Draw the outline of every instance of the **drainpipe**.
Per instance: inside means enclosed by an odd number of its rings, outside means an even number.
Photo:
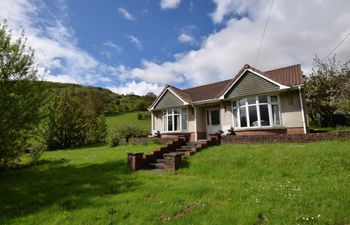
[[[303,99],[302,95],[301,86],[298,87],[299,91],[300,102],[301,108],[302,118],[304,133],[305,135],[307,132],[306,126],[305,115],[304,108]]]
[[[154,133],[154,129],[153,131],[154,125],[154,118],[153,111],[151,111],[151,134],[153,137]]]
[[[195,119],[194,117],[195,127],[195,141],[196,143],[198,139],[197,134],[197,110],[195,106],[191,103],[190,102],[191,105],[194,109],[194,115]]]

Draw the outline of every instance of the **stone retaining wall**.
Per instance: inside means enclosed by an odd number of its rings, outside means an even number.
[[[221,141],[222,144],[229,144],[252,143],[265,143],[282,142],[280,143],[287,142],[309,142],[327,140],[350,139],[350,132],[339,132],[337,133],[320,133],[298,134],[284,134],[266,135],[244,136],[236,136],[232,135],[222,136]]]

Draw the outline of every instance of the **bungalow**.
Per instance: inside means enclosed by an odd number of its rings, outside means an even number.
[[[247,64],[231,79],[186,89],[181,89],[168,85],[164,89],[149,108],[151,113],[152,129],[152,134],[160,133],[163,138],[169,135],[188,135],[191,141],[196,141],[199,139],[206,139],[208,135],[216,133],[219,131],[226,133],[234,131],[236,135],[293,134],[302,134],[308,132],[308,128],[304,92],[304,79],[300,65],[295,65],[263,72]]]

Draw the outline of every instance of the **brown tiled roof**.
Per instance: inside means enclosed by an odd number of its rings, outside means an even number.
[[[192,100],[192,96],[188,93],[183,90],[177,88],[173,86],[168,85],[168,87],[172,89],[175,93],[185,101],[190,102]]]
[[[264,72],[263,76],[264,75],[272,80],[273,80],[279,83],[287,86],[291,86],[303,84],[305,81],[302,73],[300,64],[296,65],[290,66],[282,68],[272,70]]]
[[[213,99],[215,98],[224,90],[228,83],[230,83],[232,79],[228,80],[226,80],[218,82],[200,86],[195,87],[187,89],[184,89],[184,91],[190,94],[192,98],[192,101],[199,101]]]
[[[162,93],[168,88],[169,88],[185,101],[190,102],[194,102],[219,98],[220,96],[224,94],[227,89],[239,78],[241,74],[244,70],[249,69],[254,71],[265,76],[270,79],[280,84],[291,87],[297,85],[302,85],[305,81],[302,73],[300,64],[290,66],[272,70],[263,72],[247,64],[245,64],[237,74],[231,79],[199,86],[186,89],[182,90],[178,88],[168,85],[165,88]],[[158,100],[160,96],[159,96],[152,105]]]

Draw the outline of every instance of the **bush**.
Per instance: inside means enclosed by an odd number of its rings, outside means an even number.
[[[115,147],[119,145],[120,143],[120,139],[119,132],[116,130],[115,129],[112,133],[110,141],[110,145],[111,147]]]
[[[144,113],[138,113],[137,115],[137,119],[140,120],[147,120],[151,118],[151,117],[150,113],[146,112]]]
[[[148,133],[145,129],[135,126],[127,124],[122,124],[122,125],[113,131],[111,137],[111,147],[114,147],[120,144],[122,139],[125,139],[125,143],[128,143],[130,137],[144,137],[148,135]]]
[[[37,164],[39,161],[42,155],[46,149],[46,146],[41,144],[39,145],[33,146],[29,151],[29,155],[31,159],[33,164]]]

